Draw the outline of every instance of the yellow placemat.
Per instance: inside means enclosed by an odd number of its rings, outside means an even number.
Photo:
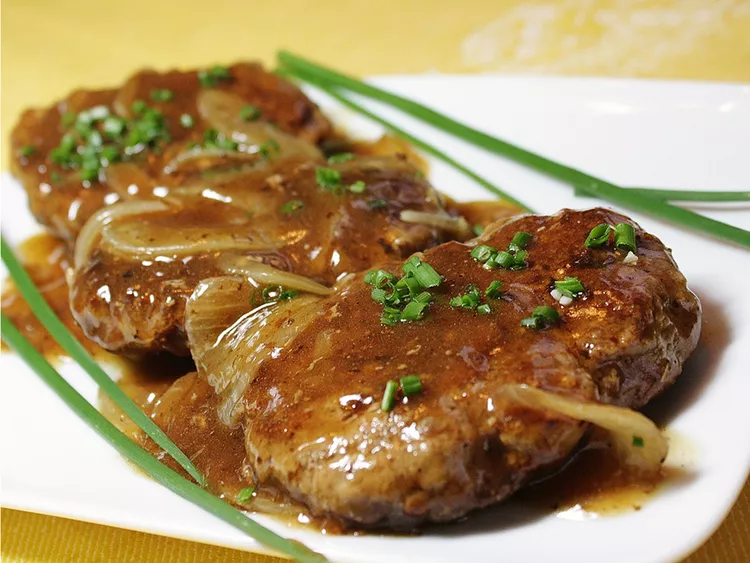
[[[1,119],[3,144],[19,112],[27,106],[47,104],[76,88],[119,84],[127,74],[141,67],[193,66],[251,58],[271,63],[276,50],[285,47],[355,74],[486,71],[750,81],[750,0],[484,0],[384,0],[288,1],[213,0],[199,4],[182,1],[134,0],[110,3],[100,0],[3,0],[2,5],[2,84]],[[278,560],[220,548],[68,520],[3,509],[1,516],[1,557],[7,563],[109,562],[178,563],[271,563]],[[724,525],[688,563],[750,562],[750,484]]]

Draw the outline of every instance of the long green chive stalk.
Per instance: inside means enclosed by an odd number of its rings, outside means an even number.
[[[535,212],[527,206],[449,156],[435,147],[411,134],[392,123],[371,112],[322,82],[317,80],[315,76],[303,71],[294,71],[291,76],[310,84],[322,90],[342,104],[376,122],[416,147],[446,163],[502,199],[530,213]]]
[[[4,316],[0,320],[0,327],[2,338],[79,417],[113,446],[121,454],[158,482],[180,496],[190,501],[243,532],[265,546],[305,563],[323,563],[327,560],[321,555],[310,550],[299,542],[287,540],[257,523],[238,510],[182,476],[159,461],[148,452],[133,442],[112,424],[77,392],[21,334],[8,318]]]
[[[650,188],[642,188],[628,187],[627,190],[631,193],[654,198],[664,201],[673,202],[743,202],[750,201],[750,192],[746,191],[711,191],[673,190]],[[589,193],[576,187],[574,195],[589,196]]]
[[[316,84],[325,86],[326,90],[342,88],[393,106],[416,118],[488,151],[506,157],[564,182],[589,194],[629,209],[668,221],[750,248],[750,232],[709,218],[651,197],[646,197],[544,157],[465,125],[416,102],[381,89],[306,60],[282,50],[277,56],[282,71],[303,79],[314,78]]]
[[[201,485],[205,485],[205,480],[193,463],[168,437],[121,389],[103,370],[61,321],[47,303],[8,245],[3,237],[0,241],[0,247],[2,258],[16,286],[34,314],[48,332],[60,345],[86,372],[115,404],[157,444],[165,451]]]

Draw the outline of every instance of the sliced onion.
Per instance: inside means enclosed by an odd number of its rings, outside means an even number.
[[[535,409],[548,410],[578,420],[585,421],[608,431],[622,462],[646,473],[655,473],[659,471],[668,451],[667,440],[653,422],[643,415],[633,410],[616,406],[583,401],[567,396],[523,385],[505,385],[499,389],[498,395]]]
[[[197,161],[207,159],[227,159],[258,163],[259,159],[258,154],[239,151],[232,151],[224,149],[197,147],[199,148],[190,149],[179,153],[164,166],[163,171],[166,174],[172,174],[178,171],[185,165]]]
[[[400,215],[400,219],[406,223],[419,224],[440,229],[453,234],[456,238],[463,239],[469,239],[472,235],[472,231],[467,221],[462,217],[457,217],[449,215],[445,213],[433,213],[410,210],[403,210]]]
[[[202,117],[214,128],[225,136],[245,145],[258,147],[272,140],[278,144],[280,155],[289,156],[298,154],[313,159],[319,159],[323,156],[315,145],[283,132],[266,121],[258,120],[249,122],[242,119],[242,110],[248,103],[239,95],[215,89],[204,89],[199,92],[197,99],[198,110]]]
[[[108,186],[119,195],[122,200],[132,199],[134,197],[144,198],[153,196],[154,182],[143,170],[134,164],[130,163],[119,163],[108,166],[104,169]]]
[[[137,222],[133,222],[103,229],[102,242],[111,252],[136,260],[147,260],[157,256],[172,256],[181,257],[212,252],[241,251],[266,251],[278,249],[286,245],[283,239],[269,239],[259,234],[255,237],[249,234],[235,235],[226,226],[210,227],[176,227]]]
[[[111,205],[100,210],[87,221],[81,230],[76,240],[74,256],[74,266],[77,270],[82,266],[101,233],[114,219],[163,211],[167,210],[168,206],[163,202],[151,200],[134,200]]]
[[[214,388],[221,398],[218,410],[219,419],[226,425],[234,424],[242,411],[241,399],[247,387],[255,378],[261,365],[289,345],[297,335],[309,325],[320,312],[320,298],[304,295],[282,303],[269,303],[253,309],[251,303],[254,286],[250,282],[228,277],[204,279],[195,290],[187,302],[185,326],[193,358],[199,371]],[[292,317],[295,322],[287,322]]]
[[[280,285],[284,287],[323,296],[332,294],[333,290],[314,281],[309,278],[275,268],[264,263],[245,256],[222,256],[219,261],[219,267],[228,274],[249,278],[262,285]]]

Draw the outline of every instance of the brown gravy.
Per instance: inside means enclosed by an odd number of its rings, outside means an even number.
[[[49,304],[75,336],[102,362],[116,363],[122,374],[119,384],[127,394],[165,430],[170,437],[194,462],[207,478],[211,491],[238,506],[237,493],[253,482],[252,472],[246,462],[243,427],[226,428],[216,419],[213,392],[206,382],[196,378],[191,360],[167,355],[157,356],[145,361],[134,361],[112,355],[84,337],[69,311],[65,271],[70,257],[65,243],[46,233],[25,241],[19,248],[21,260]],[[530,503],[565,517],[572,511],[581,511],[593,517],[640,509],[656,491],[680,478],[679,470],[665,468],[657,478],[644,480],[623,468],[606,448],[591,448],[581,452],[558,473],[544,481],[529,487],[516,495],[513,502]],[[51,361],[64,357],[64,353],[36,319],[12,283],[6,280],[2,295],[2,310],[30,342]],[[311,525],[326,533],[340,533],[344,531],[336,522],[312,518],[303,507],[291,502],[271,487],[258,488],[250,501],[241,508],[279,515],[290,525],[297,523]],[[173,461],[156,447],[115,405],[102,395],[100,402],[101,412],[131,438],[151,451],[169,466],[179,469]]]

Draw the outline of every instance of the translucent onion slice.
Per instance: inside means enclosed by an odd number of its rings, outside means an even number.
[[[322,154],[315,145],[283,132],[264,120],[246,121],[242,118],[242,110],[248,103],[239,95],[216,89],[204,89],[199,92],[197,99],[198,110],[202,117],[214,128],[225,136],[245,145],[258,147],[271,141],[278,143],[280,155],[285,156],[302,155],[312,159],[322,159]]]
[[[275,268],[264,263],[245,256],[221,256],[219,262],[219,267],[228,274],[253,279],[257,284],[268,285],[281,285],[288,289],[293,289],[323,296],[332,294],[333,290],[314,281],[309,278]]]
[[[164,202],[151,200],[134,200],[116,204],[103,208],[89,219],[82,228],[76,241],[74,255],[74,266],[77,270],[82,267],[100,235],[113,220],[132,216],[164,211],[169,208]]]
[[[221,398],[218,410],[219,419],[226,425],[235,424],[242,411],[241,397],[255,378],[261,365],[266,361],[279,355],[320,313],[320,298],[309,295],[303,295],[281,303],[268,303],[252,309],[251,301],[255,286],[246,281],[228,277],[203,279],[187,302],[185,325],[191,351],[198,370],[214,388]]]
[[[653,422],[643,415],[633,410],[616,406],[582,401],[575,398],[523,385],[505,385],[499,389],[498,395],[535,409],[548,410],[578,420],[585,421],[608,431],[621,459],[625,464],[647,473],[655,473],[659,471],[668,451],[667,440]]]
[[[451,216],[446,213],[433,213],[410,210],[403,210],[400,215],[400,219],[406,223],[419,224],[440,229],[452,234],[457,238],[464,240],[472,237],[472,231],[467,221],[462,217]]]
[[[166,174],[172,174],[178,171],[185,165],[198,161],[206,159],[230,159],[234,161],[243,161],[247,162],[258,163],[259,158],[257,152],[253,152],[249,153],[240,151],[232,151],[224,149],[197,147],[199,148],[190,149],[179,153],[164,166],[163,171]]]
[[[143,170],[134,164],[130,163],[119,163],[108,166],[104,169],[108,186],[120,196],[121,200],[128,200],[134,197],[153,197],[154,182]]]

